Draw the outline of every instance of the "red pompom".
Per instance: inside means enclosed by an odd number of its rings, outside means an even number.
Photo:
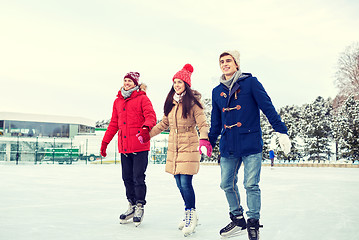
[[[182,68],[192,73],[193,72],[193,68],[191,64],[187,64]]]

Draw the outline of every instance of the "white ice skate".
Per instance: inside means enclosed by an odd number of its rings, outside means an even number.
[[[191,210],[186,210],[185,224],[182,230],[183,233],[185,237],[186,237],[194,233],[197,223],[197,216],[196,209],[189,209]]]
[[[181,230],[184,228],[186,222],[186,218],[184,217],[182,221],[180,221],[180,223],[178,225],[178,229]],[[199,224],[198,214],[197,217],[197,226],[201,224]],[[185,214],[186,216],[186,211]]]

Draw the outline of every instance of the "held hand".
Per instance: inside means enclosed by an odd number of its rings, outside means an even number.
[[[100,152],[101,150],[101,155],[104,157],[108,156],[107,155],[106,151],[108,143],[104,142],[103,141],[101,145],[101,148]]]
[[[143,137],[139,135],[141,134],[139,133],[137,134],[136,135],[136,136],[141,144],[144,144],[143,139]]]
[[[147,127],[143,127],[140,132],[141,133],[136,134],[136,136],[140,142],[142,144],[147,143],[150,139],[149,131]]]
[[[288,135],[286,134],[281,133],[277,132],[276,131],[277,138],[278,136],[278,140],[281,150],[284,152],[285,156],[286,154],[287,156],[291,149],[291,142]]]
[[[202,147],[205,147],[207,151],[206,155],[209,157],[211,157],[212,153],[212,147],[209,141],[204,139],[200,139],[199,142],[199,151],[201,155],[202,153]]]

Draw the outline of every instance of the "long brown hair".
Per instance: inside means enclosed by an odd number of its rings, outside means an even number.
[[[194,95],[192,90],[189,85],[185,82],[185,89],[186,93],[182,98],[182,116],[183,118],[187,118],[193,105],[193,103],[198,105],[202,110],[204,108]],[[173,102],[173,97],[175,93],[173,86],[172,86],[168,94],[164,104],[164,116],[168,116],[174,105]]]

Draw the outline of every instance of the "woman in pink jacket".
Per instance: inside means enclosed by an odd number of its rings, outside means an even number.
[[[118,148],[121,155],[122,177],[126,190],[126,196],[129,202],[129,208],[125,213],[120,215],[121,223],[125,223],[132,218],[137,227],[142,221],[144,210],[144,206],[146,202],[145,198],[146,194],[145,173],[148,163],[148,152],[150,149],[150,142],[141,144],[135,134],[144,133],[148,133],[156,123],[156,116],[151,102],[146,95],[146,85],[138,83],[140,74],[137,72],[130,72],[125,75],[123,87],[118,93],[117,98],[114,102],[111,120],[103,139],[101,149],[101,155],[106,158],[106,148],[116,133],[118,133]]]

